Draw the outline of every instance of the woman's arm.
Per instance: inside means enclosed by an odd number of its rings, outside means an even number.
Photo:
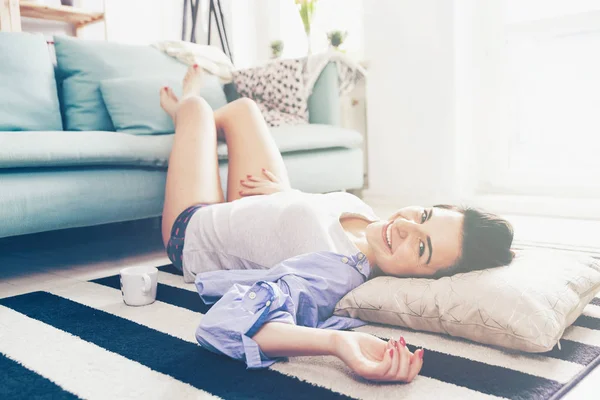
[[[307,356],[314,355],[329,355],[338,357],[359,375],[369,380],[380,381],[410,382],[419,372],[422,366],[423,349],[419,349],[413,354],[406,347],[403,340],[386,342],[374,336],[364,333],[348,331],[339,331],[313,328],[275,322],[271,322],[264,325],[252,338],[259,346],[262,352],[269,357]]]
[[[338,357],[351,369],[359,375],[369,380],[410,382],[419,372],[422,364],[422,348],[413,354],[406,348],[402,338],[399,343],[393,340],[385,341],[367,333],[318,328],[318,326],[334,326],[338,329],[347,329],[356,326],[356,320],[331,317],[324,321],[319,317],[318,312],[330,309],[348,289],[346,285],[337,286],[326,278],[317,274],[333,274],[345,265],[337,254],[325,252],[306,254],[288,259],[273,268],[279,272],[270,277],[266,274],[264,278],[272,280],[283,274],[277,281],[260,280],[251,285],[234,283],[223,295],[221,290],[213,291],[221,274],[212,275],[208,273],[197,275],[196,284],[200,298],[222,295],[202,318],[196,332],[196,337],[200,345],[206,349],[245,362],[249,368],[268,368],[281,357],[309,355],[330,355]],[[363,280],[352,274],[347,274],[348,283],[354,286]],[[318,291],[325,283],[329,284],[327,295],[321,296]]]
[[[279,357],[321,355],[335,355],[335,336],[339,331],[312,328],[276,322],[271,322],[264,325],[252,338],[258,344],[265,355],[275,358]]]

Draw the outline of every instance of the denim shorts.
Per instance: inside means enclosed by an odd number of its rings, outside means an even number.
[[[189,207],[182,212],[180,214],[175,221],[172,228],[170,238],[166,249],[168,257],[176,268],[183,271],[183,261],[182,259],[186,229],[188,224],[195,212],[201,208],[211,205],[209,204],[198,204]]]

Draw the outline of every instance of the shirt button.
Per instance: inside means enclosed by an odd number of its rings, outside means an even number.
[[[349,261],[347,257],[343,257],[341,260],[342,262],[346,264]]]
[[[363,269],[362,265],[358,265],[358,270],[360,271],[364,270]]]
[[[256,293],[254,292],[250,292],[249,294],[249,298],[252,300],[254,300],[256,297]]]
[[[271,301],[267,301],[266,304],[267,307],[271,305]]]
[[[364,255],[361,253],[358,254],[358,259],[361,260],[364,258]]]

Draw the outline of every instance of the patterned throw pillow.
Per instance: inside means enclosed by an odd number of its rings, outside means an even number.
[[[287,124],[291,125],[308,123],[308,98],[309,92],[305,87],[304,72],[306,59],[287,59],[273,61],[264,66],[234,71],[233,76],[233,82],[240,96],[253,99],[259,107],[265,119],[270,126],[277,126]]]

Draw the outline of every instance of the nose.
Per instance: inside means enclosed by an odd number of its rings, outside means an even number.
[[[402,217],[398,217],[394,222],[393,226],[396,231],[401,239],[406,239],[416,224],[412,221],[404,218]]]

